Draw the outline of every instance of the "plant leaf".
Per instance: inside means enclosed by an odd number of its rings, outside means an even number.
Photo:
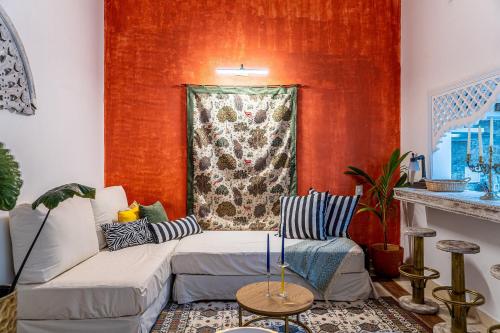
[[[382,166],[381,174],[376,178],[371,177],[367,173],[360,169],[352,166],[348,166],[349,170],[344,172],[345,174],[363,178],[372,186],[367,189],[368,199],[367,203],[360,203],[361,208],[356,213],[368,212],[374,214],[378,218],[384,229],[384,239],[387,239],[387,218],[391,212],[395,205],[394,194],[394,187],[407,186],[407,174],[401,171],[401,164],[409,154],[409,151],[400,156],[400,149],[395,149],[391,154],[386,164]]]
[[[95,199],[95,188],[90,187],[83,185],[75,183],[68,184],[56,187],[48,191],[37,199],[32,205],[32,208],[35,209],[41,204],[51,210],[55,208],[62,202],[76,195],[83,198]]]
[[[362,213],[365,212],[370,212],[374,214],[380,219],[382,218],[381,213],[379,211],[372,207],[365,205],[364,206],[364,207],[359,209],[356,214]]]
[[[405,173],[404,172],[395,184],[394,187],[404,187],[408,185],[407,180],[407,174]]]
[[[7,211],[12,210],[15,206],[23,183],[18,163],[8,149],[4,148],[4,144],[0,143],[0,210]]]
[[[361,177],[366,180],[366,181],[372,185],[375,185],[375,181],[364,171],[360,169],[353,166],[348,166],[349,171],[344,172],[344,174],[357,176]]]

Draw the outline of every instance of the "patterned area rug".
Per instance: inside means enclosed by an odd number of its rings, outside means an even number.
[[[422,332],[429,333],[433,331],[412,314],[400,308],[395,300],[390,297],[383,297],[376,300],[372,299],[367,301],[349,302],[333,302],[330,308],[323,302],[315,302],[312,309],[302,314],[300,320],[316,333],[341,333],[384,332]],[[156,333],[213,333],[220,330],[238,326],[238,307],[236,302],[197,302],[188,304],[180,305],[173,303],[168,304],[158,318],[156,323],[151,332]],[[278,332],[283,332],[283,322],[278,320],[269,320],[255,323]],[[290,333],[304,333],[303,329],[291,324]],[[244,322],[255,317],[249,313],[244,312]]]

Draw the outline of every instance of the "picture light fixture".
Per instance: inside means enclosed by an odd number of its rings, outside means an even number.
[[[249,68],[245,68],[243,64],[241,64],[240,68],[218,68],[216,69],[216,73],[220,75],[244,76],[266,76],[269,74],[269,70],[264,68],[262,69]]]

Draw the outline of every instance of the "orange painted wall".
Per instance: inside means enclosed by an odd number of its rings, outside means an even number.
[[[107,185],[123,184],[130,199],[146,203],[162,200],[171,219],[184,215],[186,208],[186,121],[185,89],[181,83],[236,85],[254,85],[299,83],[306,86],[299,91],[298,150],[299,193],[305,193],[310,186],[339,193],[352,193],[355,182],[342,174],[347,165],[357,165],[375,173],[393,149],[400,145],[400,0],[394,0],[291,0],[168,0],[106,0],[105,5],[105,181]],[[357,216],[350,229],[351,236],[360,243],[370,243],[381,239],[380,225],[364,216]],[[241,64],[250,67],[268,67],[271,74],[266,78],[220,77],[215,74],[216,67],[237,67]],[[390,241],[399,242],[399,220],[395,218],[390,229]]]

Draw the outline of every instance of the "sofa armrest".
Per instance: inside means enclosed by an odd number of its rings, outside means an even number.
[[[13,269],[12,253],[12,249],[9,228],[8,217],[8,213],[4,212],[0,212],[0,285],[10,285],[13,279],[14,274]]]

